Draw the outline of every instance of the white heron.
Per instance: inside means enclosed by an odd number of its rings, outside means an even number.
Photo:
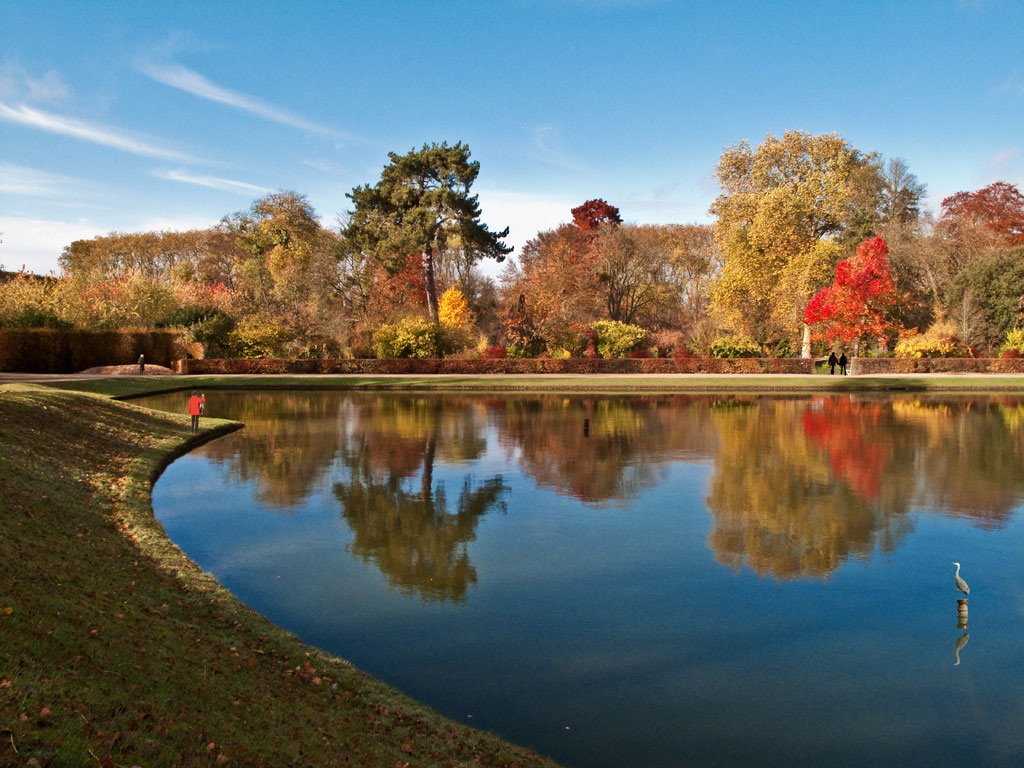
[[[955,588],[961,591],[966,595],[969,595],[970,590],[968,584],[959,576],[960,568],[960,563],[956,562],[952,562],[956,567],[956,572],[954,578],[955,584]]]

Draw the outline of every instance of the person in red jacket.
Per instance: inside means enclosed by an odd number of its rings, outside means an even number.
[[[204,409],[205,401],[205,395],[201,396],[193,389],[188,402],[188,411],[191,417],[191,430],[193,433],[198,432],[199,419]]]

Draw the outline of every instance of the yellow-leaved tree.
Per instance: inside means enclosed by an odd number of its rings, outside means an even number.
[[[460,289],[452,286],[443,293],[439,303],[438,312],[439,323],[445,327],[470,329],[475,320],[474,314],[471,310],[468,303]]]
[[[717,177],[722,191],[709,210],[716,218],[713,232],[723,260],[721,275],[710,292],[713,310],[726,325],[763,343],[802,336],[802,356],[811,357],[810,329],[802,323],[803,310],[814,293],[828,282],[842,251],[837,240],[853,203],[855,171],[874,160],[873,155],[863,156],[836,134],[813,135],[791,130],[779,138],[769,135],[755,150],[746,140],[725,150],[717,167]]]

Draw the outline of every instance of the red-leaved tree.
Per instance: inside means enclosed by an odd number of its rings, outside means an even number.
[[[1024,245],[1024,195],[1013,185],[1006,182],[996,182],[974,192],[959,192],[943,200],[941,222],[955,237],[965,230],[978,230],[1008,246]]]
[[[619,209],[602,199],[591,199],[576,207],[571,209],[574,224],[583,232],[588,232],[595,229],[602,224],[620,224],[622,220],[619,213]]]
[[[896,330],[887,317],[900,299],[890,276],[887,244],[883,238],[877,237],[863,241],[854,256],[840,261],[837,265],[833,284],[819,291],[810,301],[804,314],[804,322],[813,327],[818,338],[824,338],[830,342],[854,343],[857,355],[860,340],[864,338],[879,339]]]

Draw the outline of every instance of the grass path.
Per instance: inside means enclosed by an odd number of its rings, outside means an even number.
[[[797,375],[621,374],[586,375],[551,374],[547,375],[399,375],[363,376],[311,375],[114,377],[95,379],[70,376],[41,385],[125,397],[186,389],[369,389],[425,391],[575,393],[635,393],[639,394],[725,392],[764,393],[837,393],[902,391],[923,392],[1024,392],[1024,375],[961,374],[957,375],[929,374],[853,376]]]
[[[0,764],[51,766],[206,766],[229,765],[300,766],[546,766],[554,764],[497,738],[450,721],[339,660],[308,646],[244,606],[191,562],[169,541],[151,512],[151,484],[168,461],[193,446],[239,425],[205,418],[201,435],[191,436],[186,415],[159,414],[103,396],[27,385],[0,388],[0,645]]]

